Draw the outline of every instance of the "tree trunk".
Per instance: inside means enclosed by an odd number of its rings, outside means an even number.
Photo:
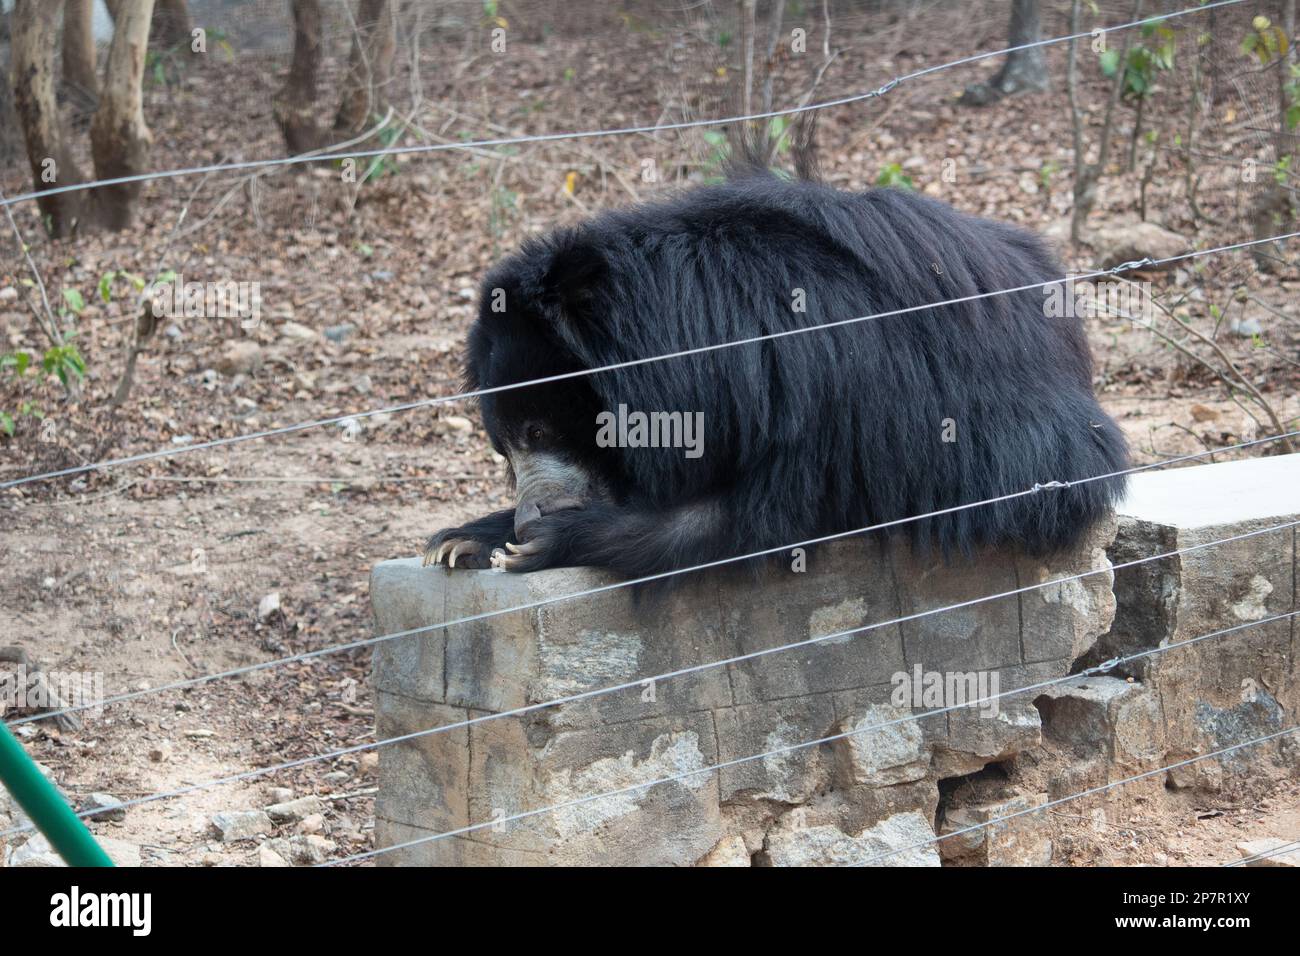
[[[58,45],[58,29],[64,5],[48,0],[16,0],[11,16],[12,65],[11,76],[15,109],[24,137],[35,189],[43,190],[84,181],[63,140],[55,92],[55,52]],[[38,197],[38,205],[52,236],[62,238],[71,235],[81,213],[84,195],[81,191]]]
[[[762,98],[762,112],[771,112],[774,104],[774,85],[777,50],[781,40],[784,17],[785,0],[774,0],[769,18],[769,33],[766,51],[764,80]]]
[[[22,141],[19,123],[14,109],[13,94],[9,74],[8,64],[0,64],[0,122],[0,162],[9,163],[15,162],[22,153]],[[8,14],[0,14],[0,41],[8,42]]]
[[[191,19],[186,0],[156,0],[155,27],[152,32],[152,37],[157,45],[164,49],[168,49],[181,46],[188,52],[191,39]]]
[[[391,0],[360,0],[358,13],[342,100],[334,124],[335,133],[352,136],[363,131],[372,115],[382,110],[396,48],[395,21]]]
[[[98,81],[96,65],[96,49],[93,31],[93,0],[65,0],[62,50],[63,82],[74,89],[81,99],[93,103],[98,94]]]
[[[1083,241],[1086,221],[1096,203],[1098,183],[1105,173],[1114,127],[1114,114],[1122,96],[1125,73],[1123,65],[1128,63],[1131,35],[1126,32],[1118,57],[1119,68],[1111,81],[1110,91],[1102,121],[1096,160],[1090,164],[1086,157],[1086,116],[1079,102],[1078,85],[1077,40],[1070,40],[1067,65],[1067,97],[1070,108],[1075,171],[1073,190],[1074,203],[1071,219],[1071,242],[1077,244]],[[1072,0],[1069,31],[1073,36],[1079,33],[1080,0]],[[1135,0],[1131,20],[1141,20],[1144,0]]]
[[[967,87],[961,99],[962,104],[981,106],[990,104],[1004,96],[1031,91],[1047,91],[1050,87],[1050,78],[1047,68],[1044,48],[1040,46],[1008,53],[1000,72],[988,83],[977,83]],[[1016,47],[1041,41],[1040,0],[1014,0],[1008,32],[1008,47]]]
[[[92,152],[97,177],[101,179],[124,177],[142,172],[147,162],[152,138],[143,116],[142,80],[145,63],[153,0],[121,0],[109,54],[103,94],[91,125]],[[97,187],[98,217],[106,228],[117,230],[128,228],[132,222],[135,201],[140,191],[139,182]]]
[[[294,43],[291,67],[285,83],[274,99],[273,112],[291,154],[305,153],[319,148],[325,144],[325,134],[318,124],[316,113],[318,90],[318,76],[321,60],[322,15],[319,0],[290,0],[294,24]]]
[[[742,95],[742,113],[749,115],[752,111],[752,99],[754,72],[754,61],[756,18],[756,0],[741,0],[740,9],[740,22],[742,39],[743,72]]]
[[[993,84],[1004,96],[1027,91],[1047,91],[1050,87],[1050,77],[1048,73],[1044,48],[1039,46],[1010,52]],[[1040,0],[1014,0],[1008,35],[1008,46],[1014,47],[1041,41]]]

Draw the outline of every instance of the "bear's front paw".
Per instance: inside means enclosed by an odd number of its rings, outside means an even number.
[[[564,509],[530,519],[526,526],[527,539],[519,543],[508,542],[492,551],[490,556],[491,566],[495,569],[517,573],[526,573],[569,564],[573,541],[579,536],[579,529],[586,516],[581,509]]]
[[[448,568],[459,567],[469,569],[484,569],[490,566],[493,545],[489,542],[464,535],[463,529],[454,528],[441,531],[430,538],[425,550],[422,565],[426,566],[441,564],[445,557]]]
[[[490,558],[491,565],[494,569],[519,573],[524,573],[549,567],[552,563],[547,557],[548,548],[543,540],[535,538],[523,544],[507,543],[504,548],[498,548],[492,551]]]

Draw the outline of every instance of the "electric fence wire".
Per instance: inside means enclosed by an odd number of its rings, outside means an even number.
[[[379,645],[390,641],[486,620],[503,615],[532,610],[554,604],[652,583],[676,576],[770,556],[796,548],[813,546],[849,537],[898,527],[902,525],[1052,490],[1066,489],[1091,482],[1129,475],[1299,436],[1300,430],[1206,450],[1106,474],[1068,481],[1057,480],[1037,484],[1029,489],[994,498],[981,500],[748,553],[590,588],[400,631],[383,634],[187,679],[122,693],[101,700],[64,707],[6,721],[10,727],[90,710],[99,711],[108,706],[160,693],[185,690],[215,681],[242,676],[280,666],[312,660],[328,655]],[[569,698],[537,705],[539,707],[571,702]],[[621,686],[600,691],[607,694],[625,688]]]
[[[185,454],[254,440],[300,432],[313,428],[346,423],[377,415],[384,415],[459,401],[679,358],[794,336],[811,332],[966,303],[1009,294],[1046,288],[1072,281],[1087,281],[1104,276],[1112,276],[1141,267],[1154,267],[1296,238],[1299,231],[1158,259],[1146,258],[1083,274],[1066,276],[1028,284],[824,323],[817,324],[584,369],[508,384],[408,402],[370,410],[288,425],[245,434],[215,439],[92,463],[0,482],[0,491],[28,484],[149,461],[172,458]]]
[[[314,154],[188,167],[75,183],[15,195],[0,201],[5,206],[71,192],[83,191],[103,186],[122,185],[201,174],[233,172],[311,162],[331,162],[399,155],[429,153],[451,150],[468,150],[569,140],[676,131],[785,117],[847,105],[883,96],[900,84],[949,69],[1016,52],[1094,37],[1242,3],[1246,0],[1218,0],[1212,3],[1148,17],[1112,26],[1030,42],[965,57],[896,77],[877,89],[811,104],[763,112],[717,118],[638,126],[525,135],[488,139],[337,152],[319,152]]]
[[[618,685],[561,698],[559,702],[584,699],[620,689],[642,688],[649,682],[664,680],[764,657],[791,649],[810,646],[886,627],[905,623],[995,600],[1174,557],[1300,525],[1299,519],[1292,521],[1137,559],[955,603],[865,625],[696,665]],[[124,809],[264,776],[273,773],[417,738],[529,712],[543,706],[556,706],[555,701],[483,716],[381,740],[359,744],[251,770],[121,802]],[[726,766],[799,750],[845,736],[837,735],[749,757],[739,758],[724,765],[690,772],[687,776]],[[0,832],[1,838],[31,829],[31,824]],[[628,792],[676,779],[671,777],[630,788]],[[469,832],[501,821],[494,821],[457,832]],[[1264,622],[1256,621],[1235,627],[1239,629]],[[97,811],[85,810],[79,816],[91,816]],[[577,801],[576,806],[603,795]],[[1268,620],[1280,620],[1291,615],[1282,615]],[[530,817],[543,810],[523,814]]]
[[[987,828],[1033,813],[1041,812],[1059,805],[1105,792],[1111,789],[1184,767],[1204,760],[1219,757],[1245,748],[1281,738],[1300,730],[1300,725],[1293,726],[1208,753],[1199,755],[1123,779],[1094,787],[1029,808],[1000,816],[937,836],[932,839],[893,849],[853,864],[857,866],[866,866],[899,854],[912,852],[930,845]]]
[[[1106,673],[1123,664],[1256,626],[1293,618],[1300,610],[1234,626],[1107,661],[1078,673],[1029,685],[976,700],[911,714],[896,719],[758,753],[620,788],[481,822],[334,860],[322,865],[338,865],[362,860],[491,827],[499,828],[509,823],[642,791],[666,783],[676,782],[736,766],[787,754],[942,714],[983,704]],[[1058,801],[943,835],[945,839],[997,822],[1084,796],[1109,788],[1100,787]],[[1282,734],[1272,734],[1211,754],[1207,754],[1113,784],[1117,785],[1270,739]],[[879,858],[923,847],[935,841],[926,841],[872,858]],[[1297,731],[1298,726],[1282,733]]]
[[[1222,867],[1229,868],[1243,866],[1273,858],[1280,855],[1290,854],[1300,850],[1300,840],[1295,840],[1281,845],[1275,846],[1261,852],[1247,856],[1241,859],[1225,863]]]

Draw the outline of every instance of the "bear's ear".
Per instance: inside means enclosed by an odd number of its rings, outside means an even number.
[[[542,295],[547,302],[557,307],[568,322],[585,322],[591,315],[597,292],[607,277],[610,266],[607,257],[590,236],[571,233],[562,237],[554,250],[542,280]]]

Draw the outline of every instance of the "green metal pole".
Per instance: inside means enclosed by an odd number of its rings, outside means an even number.
[[[83,823],[53,785],[47,780],[19,742],[4,724],[0,721],[0,780],[31,819],[69,866],[84,867],[112,867],[113,863]]]

